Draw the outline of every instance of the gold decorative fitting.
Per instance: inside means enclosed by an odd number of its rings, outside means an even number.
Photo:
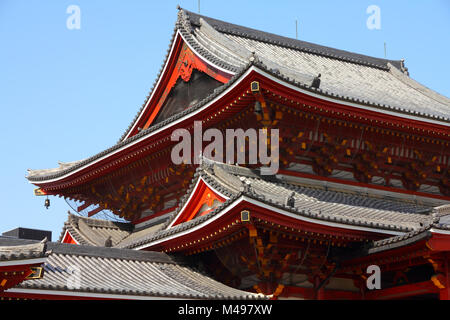
[[[249,222],[250,220],[250,212],[248,210],[244,210],[242,211],[241,212],[241,222]]]
[[[258,92],[260,91],[260,87],[259,82],[255,81],[254,80],[251,84],[251,91],[254,92]]]
[[[41,279],[43,276],[43,271],[44,271],[43,267],[30,267],[30,269],[32,272],[31,274],[26,277],[26,279]]]

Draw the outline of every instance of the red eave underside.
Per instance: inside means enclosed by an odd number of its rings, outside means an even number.
[[[343,119],[347,118],[366,121],[370,124],[380,126],[384,123],[393,129],[404,130],[408,127],[410,132],[422,133],[427,132],[441,138],[449,135],[449,127],[444,125],[437,124],[425,121],[421,121],[413,119],[408,115],[400,116],[391,115],[380,109],[379,112],[351,106],[344,101],[342,103],[329,101],[300,92],[285,85],[279,85],[285,81],[280,80],[278,82],[268,78],[258,73],[254,80],[261,81],[263,89],[267,90],[274,94],[287,98],[286,102],[292,100],[301,102],[317,108],[316,112],[319,111],[322,115],[330,117],[331,116],[339,118],[338,111]],[[417,132],[414,131],[413,128],[417,129]]]
[[[203,179],[200,179],[188,202],[179,213],[176,218],[171,225],[172,226],[178,225],[178,224],[192,220],[198,212],[201,207],[205,202],[208,196],[211,201],[217,200],[223,203],[226,199],[222,197],[219,193],[207,186]]]
[[[379,232],[375,229],[372,231],[356,230],[341,223],[336,223],[316,220],[317,222],[302,220],[300,215],[298,219],[281,214],[269,208],[265,208],[253,203],[243,200],[232,209],[213,221],[205,221],[206,225],[194,231],[189,231],[185,234],[181,235],[172,235],[167,239],[153,245],[151,243],[144,248],[147,250],[166,250],[181,244],[189,243],[194,240],[203,238],[207,236],[210,238],[204,243],[209,243],[227,236],[227,231],[222,231],[218,233],[217,230],[229,229],[228,233],[235,233],[238,228],[246,228],[246,224],[240,221],[240,212],[243,210],[249,210],[251,215],[252,221],[261,224],[265,223],[264,227],[271,228],[277,228],[282,232],[292,232],[292,227],[297,232],[307,232],[319,235],[346,238],[354,240],[362,240],[369,239],[376,240],[390,236]],[[338,224],[341,226],[332,226],[326,224]],[[184,250],[192,249],[186,245]],[[230,223],[234,225],[234,228],[229,228]]]
[[[233,103],[233,109],[237,110],[246,107],[238,102],[236,97],[248,90],[250,83],[255,80],[260,81],[262,89],[290,98],[286,101],[300,101],[316,107],[315,111],[327,116],[340,117],[348,120],[363,119],[371,124],[389,126],[393,129],[399,129],[403,130],[407,127],[415,128],[422,133],[431,131],[435,134],[448,134],[448,128],[442,125],[433,124],[394,116],[372,111],[360,109],[315,98],[286,87],[252,70],[246,77],[241,79],[226,93],[220,99],[215,101],[205,109],[197,111],[195,115],[189,115],[176,125],[170,125],[164,128],[156,134],[145,136],[138,142],[130,146],[125,146],[123,150],[117,151],[100,161],[87,166],[77,172],[59,180],[47,183],[33,183],[51,194],[56,194],[56,190],[78,185],[102,176],[139,159],[168,145],[173,144],[170,139],[171,133],[178,128],[187,128],[192,126],[193,121],[206,119],[220,109]],[[217,122],[227,118],[229,111],[217,116],[212,121]],[[157,146],[157,150],[149,148],[152,143]]]
[[[138,128],[146,129],[146,128],[150,127],[160,110],[172,88],[181,75],[180,63],[184,62],[189,63],[189,67],[192,67],[206,73],[222,83],[228,82],[232,75],[220,71],[201,57],[194,53],[178,33],[172,50],[165,68],[165,72],[161,76],[157,86],[146,104],[137,121],[127,135],[125,139],[133,136],[140,132]]]

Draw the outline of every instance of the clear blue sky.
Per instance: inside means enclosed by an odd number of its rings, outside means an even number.
[[[168,48],[177,14],[176,5],[197,12],[198,0],[157,1],[147,0],[122,1],[104,0],[0,0],[0,70],[1,190],[0,233],[19,226],[53,231],[53,240],[58,238],[69,209],[64,200],[51,197],[52,205],[47,211],[44,207],[44,198],[33,196],[33,187],[25,178],[27,168],[39,169],[57,167],[57,161],[73,161],[91,156],[115,144],[134,117],[149,92]],[[223,1],[201,0],[201,14],[234,23],[290,37],[295,37],[295,20],[299,20],[299,39],[378,57],[384,57],[384,42],[387,42],[387,58],[392,59],[405,59],[412,78],[448,97],[450,93],[448,77],[450,73],[450,0],[423,1],[419,0],[302,1],[233,0]],[[369,30],[365,24],[369,16],[365,11],[370,4],[380,7],[381,30]],[[81,11],[80,30],[68,30],[66,21],[70,15],[65,12],[69,5],[78,5]]]

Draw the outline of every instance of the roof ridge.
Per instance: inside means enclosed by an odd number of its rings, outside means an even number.
[[[200,18],[200,27],[197,33],[204,34],[215,43],[215,45],[221,48],[221,50],[226,50],[227,54],[231,54],[236,60],[240,60],[241,63],[245,63],[251,57],[252,53],[251,51],[239,45],[218,31],[205,20],[202,18]],[[202,37],[197,37],[198,41],[200,41]],[[218,54],[216,51],[215,53],[217,56]],[[227,45],[223,45],[224,42]]]
[[[21,244],[20,241],[11,241],[12,245],[4,245],[0,246],[0,260],[16,260],[25,259],[40,258],[48,256],[47,245],[48,241],[46,237],[42,241],[36,242],[31,242],[25,241]],[[23,240],[21,239],[14,239],[17,240]]]
[[[110,220],[93,218],[92,217],[88,217],[77,215],[71,213],[69,214],[71,219],[81,220],[90,226],[102,227],[116,229],[120,229],[122,230],[121,226],[125,228],[125,229],[128,227],[132,228],[133,227],[130,223],[124,222],[119,222]]]
[[[163,62],[153,83],[145,100],[138,112],[136,114],[131,122],[116,144],[117,144],[125,140],[126,137],[129,133],[147,104],[152,94],[155,89],[159,79],[161,76],[165,66],[169,58],[172,46],[176,36],[178,30],[179,16],[176,22],[170,39],[168,48],[164,57]]]
[[[220,32],[247,38],[280,46],[284,46],[292,49],[346,61],[352,63],[360,64],[383,69],[389,71],[388,62],[404,73],[403,60],[392,60],[380,58],[331,47],[287,37],[264,31],[235,24],[195,13],[181,8],[184,15],[187,15],[192,25],[199,27],[201,26],[200,18],[204,20],[215,29]]]
[[[119,260],[151,261],[157,263],[164,263],[173,264],[177,263],[176,259],[166,254],[166,253],[154,251],[134,250],[126,248],[122,248],[104,247],[88,245],[80,245],[61,243],[56,243],[52,242],[47,245],[51,250],[51,254],[82,256],[96,257],[108,259]]]
[[[233,195],[228,199],[213,209],[209,214],[201,216],[196,217],[191,220],[183,222],[169,228],[165,227],[162,229],[138,239],[134,243],[129,244],[124,248],[135,248],[142,245],[150,243],[153,241],[164,238],[171,235],[179,233],[183,231],[199,224],[213,217],[236,200],[244,194],[241,192]],[[169,219],[171,222],[176,215],[175,215]]]

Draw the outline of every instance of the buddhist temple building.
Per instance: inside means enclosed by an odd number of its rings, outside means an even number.
[[[61,164],[55,169],[29,170],[27,180],[36,186],[36,196],[61,197],[75,204],[57,242],[24,240],[0,236],[0,298],[65,299],[344,299],[361,300],[396,299],[450,299],[450,100],[412,79],[403,60],[386,60],[288,38],[209,18],[180,8],[166,57],[153,87],[132,122],[114,146],[86,159]],[[174,153],[179,156],[181,136],[190,141],[192,148],[182,150],[182,161],[174,161]],[[272,171],[261,156],[264,148],[270,150]],[[98,219],[99,212],[108,212],[117,219]],[[253,132],[268,134],[266,139],[255,141]],[[29,279],[33,266],[41,273]],[[251,158],[256,149],[259,159]],[[236,151],[230,158],[228,149]]]

